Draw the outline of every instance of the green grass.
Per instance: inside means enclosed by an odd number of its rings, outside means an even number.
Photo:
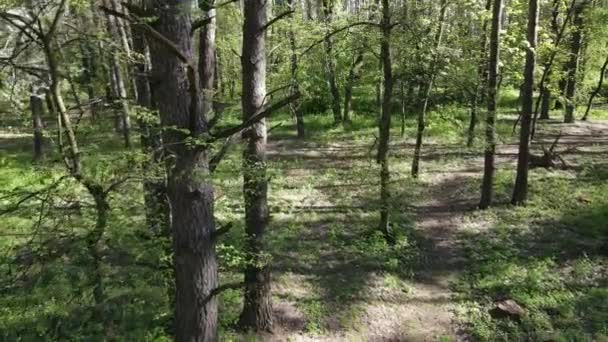
[[[276,301],[290,301],[302,314],[306,333],[322,336],[337,325],[346,330],[356,330],[374,285],[407,297],[411,289],[408,283],[420,268],[418,240],[411,232],[416,225],[410,206],[425,197],[429,184],[410,179],[411,145],[416,126],[414,116],[407,115],[405,137],[399,137],[400,117],[393,117],[391,166],[394,183],[391,216],[399,241],[396,247],[389,247],[378,232],[378,167],[374,161],[377,126],[375,114],[353,115],[353,123],[335,127],[331,115],[306,115],[307,139],[296,143],[292,116],[282,113],[269,120],[271,144],[279,143],[280,156],[269,157],[271,223],[266,241],[275,272]],[[530,204],[524,208],[501,207],[469,215],[471,230],[465,239],[469,267],[456,288],[462,304],[461,318],[472,335],[482,341],[549,338],[580,341],[606,338],[606,252],[601,252],[607,236],[608,206],[605,170],[589,157],[589,166],[575,172],[535,170],[532,174]],[[44,193],[54,206],[41,207],[43,200],[37,196],[1,217],[0,252],[0,340],[101,340],[105,333],[94,318],[90,278],[91,265],[85,241],[94,224],[92,201],[81,186],[66,178],[60,185]],[[162,264],[164,243],[146,231],[140,184],[135,180],[127,183],[110,197],[112,212],[103,243],[105,255],[103,274],[107,293],[106,314],[112,318],[114,336],[120,340],[169,341],[168,327],[172,316],[167,296],[166,274],[150,266]],[[223,237],[218,247],[222,282],[238,281],[245,263],[240,148],[235,146],[213,176],[216,187],[216,216],[220,224],[235,222],[231,231]],[[42,190],[66,174],[57,153],[49,150],[44,163],[32,164],[29,136],[0,136],[0,210],[11,207],[24,192]],[[436,154],[422,163],[422,172],[451,172],[481,152],[483,124],[479,123],[475,148],[464,148],[469,109],[457,106],[442,106],[429,113],[424,150]],[[136,166],[142,155],[124,151],[118,136],[106,129],[87,129],[83,126],[80,135],[86,174],[107,185],[119,175],[138,173]],[[225,291],[220,298],[220,335],[227,340],[255,340],[255,336],[240,336],[234,329],[242,303],[240,290]],[[520,322],[492,320],[486,312],[497,295],[513,297],[529,312]],[[512,141],[511,128],[516,94],[504,91],[498,131],[502,141]],[[496,181],[498,203],[508,202],[514,172],[499,170]],[[475,198],[480,190],[477,181],[471,181],[461,196]],[[14,260],[29,253],[36,257],[31,266]],[[74,201],[80,202],[80,210],[63,208]],[[305,147],[302,153],[294,153],[293,146]]]
[[[462,317],[470,334],[478,341],[554,340],[559,341],[602,341],[608,339],[608,260],[606,250],[608,246],[608,199],[605,195],[608,190],[605,174],[598,175],[594,167],[574,175],[564,172],[548,172],[541,170],[533,172],[531,198],[528,206],[515,208],[509,206],[496,208],[486,212],[477,212],[471,216],[471,230],[465,239],[469,268],[457,287],[463,306]],[[493,301],[504,297],[514,299],[527,311],[520,321],[492,319],[487,311],[493,307]],[[474,222],[490,222],[490,228],[480,229]],[[504,172],[499,178],[513,178],[512,172]],[[508,196],[503,189],[499,189],[499,197],[504,198]]]

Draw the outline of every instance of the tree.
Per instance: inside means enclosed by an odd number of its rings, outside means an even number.
[[[390,47],[390,42],[392,26],[391,21],[389,0],[382,0],[382,16],[380,24],[381,36],[381,60],[383,68],[383,96],[381,110],[381,116],[379,124],[379,139],[377,161],[381,168],[380,175],[380,221],[379,228],[386,240],[390,244],[395,244],[395,239],[394,233],[390,225],[390,192],[389,188],[390,176],[389,159],[388,159],[390,135],[391,117],[391,106],[393,85],[392,64]]]
[[[426,126],[426,115],[428,108],[430,98],[438,70],[438,63],[445,26],[444,24],[446,12],[448,4],[447,0],[442,0],[441,4],[437,30],[434,40],[434,56],[430,68],[428,77],[421,88],[423,91],[423,98],[421,99],[418,111],[417,126],[417,133],[413,159],[412,164],[411,173],[414,178],[417,178],[419,173],[419,168],[424,131]]]
[[[495,169],[496,131],[495,124],[498,95],[498,81],[500,54],[500,37],[503,0],[495,0],[493,6],[493,10],[490,40],[490,51],[488,67],[488,94],[486,120],[485,121],[486,143],[484,157],[484,170],[480,203],[479,205],[480,209],[486,209],[492,204],[493,194],[493,186]]]
[[[564,122],[571,123],[575,121],[577,86],[578,81],[580,64],[582,56],[581,55],[583,44],[583,35],[584,13],[590,2],[589,0],[583,0],[577,4],[574,11],[573,26],[573,32],[571,33],[569,59],[566,65],[568,72],[567,70],[565,93],[564,95],[566,100]]]
[[[520,137],[516,180],[511,203],[517,205],[524,204],[527,198],[528,188],[528,179],[530,155],[530,140],[532,119],[534,108],[534,73],[536,65],[536,54],[538,30],[539,7],[538,0],[529,0],[528,19],[526,61],[524,73]]]
[[[150,39],[150,52],[153,70],[154,96],[164,129],[163,138],[169,158],[167,192],[172,211],[171,229],[173,241],[175,284],[175,340],[180,341],[217,341],[217,300],[214,292],[218,287],[218,267],[215,248],[214,192],[210,177],[208,150],[204,146],[187,142],[197,140],[210,131],[202,108],[198,72],[192,57],[192,31],[190,2],[183,0],[164,0],[154,2],[154,9],[158,16],[151,29],[144,23],[138,23],[138,29],[145,29]]]
[[[334,124],[339,124],[342,122],[342,118],[340,100],[340,94],[337,83],[336,68],[333,54],[333,43],[331,35],[327,34],[324,38],[325,60],[325,70],[327,81],[332,99],[332,110],[334,118]],[[322,7],[324,24],[329,28],[333,15],[334,0],[322,0]]]
[[[264,234],[268,224],[269,216],[267,198],[268,182],[266,172],[266,125],[263,118],[242,133],[246,144],[243,154],[243,190],[245,206],[245,219],[247,238],[247,251],[250,258],[245,270],[245,280],[244,307],[239,319],[239,326],[244,329],[252,329],[256,331],[272,331],[272,310],[270,288],[270,266],[264,255]],[[249,0],[244,3],[244,14],[242,59],[242,99],[243,123],[249,122],[265,105],[266,91],[266,60],[265,35],[267,0]]]

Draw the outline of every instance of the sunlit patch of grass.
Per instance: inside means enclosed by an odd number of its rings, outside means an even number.
[[[602,340],[607,338],[608,294],[604,289],[608,283],[608,259],[603,251],[608,240],[608,200],[604,195],[608,188],[604,182],[597,183],[590,179],[588,173],[549,172],[544,169],[532,172],[530,201],[526,207],[500,206],[489,211],[475,214],[475,219],[470,221],[472,228],[477,221],[494,222],[488,229],[473,229],[467,238],[466,253],[471,265],[457,287],[465,306],[460,316],[465,321],[469,332],[474,338],[481,341],[542,340],[575,341]],[[502,298],[511,298],[523,306],[527,313],[519,321],[504,319],[493,319],[488,313],[493,301]]]

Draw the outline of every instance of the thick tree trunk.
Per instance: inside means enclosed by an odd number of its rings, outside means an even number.
[[[565,111],[564,122],[569,123],[573,123],[575,120],[576,102],[576,96],[578,81],[578,73],[580,65],[583,40],[583,13],[589,2],[588,0],[584,0],[578,4],[575,10],[573,21],[573,30],[570,43],[570,58],[567,64],[568,71],[567,76],[567,82],[565,90]]]
[[[344,122],[350,122],[351,120],[350,116],[352,101],[352,93],[355,82],[358,80],[360,71],[363,65],[363,52],[361,49],[357,54],[350,68],[347,83],[345,86],[344,104],[344,108],[343,117]]]
[[[528,187],[528,180],[530,153],[530,140],[532,117],[534,109],[534,73],[536,65],[536,53],[538,30],[539,4],[538,0],[529,0],[529,6],[527,36],[528,44],[528,49],[526,53],[526,60],[524,74],[524,80],[522,102],[521,123],[519,149],[516,180],[511,203],[517,205],[524,204],[527,199]]]
[[[492,26],[490,38],[490,56],[488,66],[489,70],[488,75],[488,95],[486,121],[485,123],[486,139],[486,143],[484,157],[484,170],[480,203],[479,205],[480,209],[486,209],[492,204],[495,167],[496,131],[495,124],[498,94],[499,60],[501,21],[503,6],[503,0],[494,0],[492,20]]]
[[[267,198],[268,182],[266,172],[266,127],[265,120],[261,120],[246,130],[243,134],[246,144],[243,154],[243,168],[244,178],[243,189],[245,205],[245,218],[247,238],[247,248],[250,259],[245,270],[245,281],[244,306],[239,321],[239,325],[243,330],[266,331],[272,331],[272,316],[270,266],[264,255],[264,236],[269,217]],[[264,27],[266,23],[266,10],[267,0],[251,0],[244,3],[244,17],[242,57],[242,100],[243,122],[248,120],[264,107],[266,94],[266,56]]]
[[[424,132],[426,125],[426,116],[432,89],[433,88],[437,73],[437,67],[439,52],[442,42],[445,24],[444,24],[447,7],[447,1],[443,0],[441,3],[441,7],[437,30],[434,42],[434,57],[430,67],[429,78],[425,83],[423,97],[419,108],[417,122],[417,134],[411,170],[411,175],[415,178],[417,178],[419,174],[419,169]]]
[[[208,131],[207,122],[202,110],[198,74],[192,58],[191,19],[191,2],[183,0],[155,1],[155,10],[158,15],[153,27],[174,46],[171,47],[157,39],[150,40],[150,47],[154,79],[163,81],[155,83],[153,94],[164,127],[176,127],[178,130],[164,130],[163,141],[171,158],[168,167],[168,181],[167,190],[172,212],[171,229],[173,240],[175,283],[175,341],[217,341],[217,300],[212,292],[218,288],[218,268],[215,249],[214,194],[209,172],[207,151],[202,147],[195,147],[186,143],[186,139],[198,139]]]
[[[33,133],[33,142],[34,160],[37,161],[41,160],[44,156],[43,147],[43,128],[42,117],[44,113],[44,104],[41,95],[37,93],[33,86],[32,86],[30,97],[30,107],[32,115]]]
[[[390,6],[388,0],[382,0],[381,41],[381,59],[383,66],[383,92],[382,109],[379,127],[379,140],[377,162],[381,165],[380,180],[380,221],[379,228],[388,243],[395,244],[395,238],[394,233],[390,225],[390,192],[389,188],[390,176],[389,160],[388,158],[390,137],[391,115],[391,107],[393,83],[392,66],[390,47],[391,29]]]

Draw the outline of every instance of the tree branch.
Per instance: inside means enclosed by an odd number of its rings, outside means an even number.
[[[264,32],[271,26],[283,18],[292,14],[295,13],[295,10],[288,10],[278,15],[274,18],[266,23],[260,30],[260,32]]]
[[[211,134],[212,140],[216,140],[228,137],[241,132],[252,125],[269,116],[276,111],[288,105],[300,97],[300,93],[294,93],[287,97],[266,108],[260,110],[243,123],[223,130],[219,132]]]

